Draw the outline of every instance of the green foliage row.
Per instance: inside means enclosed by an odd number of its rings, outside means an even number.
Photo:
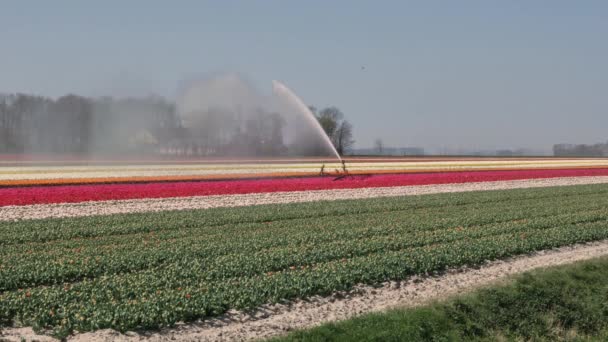
[[[349,289],[359,283],[375,284],[383,281],[465,265],[479,264],[487,260],[575,243],[608,238],[608,185],[567,187],[453,194],[346,201],[307,203],[193,211],[182,211],[66,219],[20,221],[0,224],[0,325],[30,325],[62,337],[74,330],[157,328],[220,314],[231,308],[249,308],[265,303]]]
[[[5,267],[0,268],[0,291],[40,285],[49,285],[89,278],[105,274],[124,273],[156,267],[173,267],[185,260],[197,259],[209,263],[207,279],[248,274],[266,271],[266,264],[262,260],[281,260],[280,264],[272,263],[278,269],[295,264],[315,263],[325,260],[372,253],[384,249],[396,249],[468,238],[474,238],[503,233],[542,228],[603,218],[606,210],[598,195],[589,195],[590,204],[573,199],[548,199],[543,207],[523,215],[519,207],[526,202],[521,202],[514,206],[499,204],[504,208],[499,216],[475,215],[476,209],[457,207],[447,211],[440,207],[422,214],[399,211],[385,213],[380,223],[377,214],[357,214],[346,217],[331,217],[248,224],[241,234],[231,234],[224,229],[214,234],[205,234],[205,226],[179,232],[173,231],[162,231],[157,234],[140,234],[136,236],[108,236],[109,242],[99,239],[81,240],[76,246],[72,240],[67,248],[60,243],[48,244],[43,248],[26,244],[7,247],[4,252],[13,251],[4,258]],[[575,219],[569,214],[559,213],[558,204],[568,205],[579,213]],[[457,230],[462,224],[463,216],[469,219],[467,230]],[[497,206],[492,204],[486,210]],[[362,226],[365,221],[370,226]]]
[[[469,206],[473,207],[485,206],[494,203],[510,203],[513,199],[542,201],[558,196],[565,199],[581,195],[604,194],[608,192],[608,187],[603,185],[586,185],[576,187],[580,193],[572,193],[569,187],[525,189],[502,191],[443,194],[395,198],[390,200],[379,198],[365,200],[335,201],[330,205],[324,201],[277,205],[268,205],[234,208],[219,208],[204,210],[194,210],[182,211],[177,214],[171,211],[152,213],[142,213],[118,215],[77,218],[26,220],[18,222],[0,222],[0,246],[35,242],[42,243],[68,239],[104,237],[110,235],[124,235],[201,227],[212,228],[247,223],[256,223],[279,220],[306,219],[379,212],[423,210],[433,208]]]

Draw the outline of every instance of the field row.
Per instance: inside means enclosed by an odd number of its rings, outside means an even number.
[[[359,283],[370,284],[463,265],[478,264],[486,260],[574,243],[608,238],[608,185],[583,186],[449,194],[327,202],[319,202],[216,209],[6,222],[0,222],[0,326],[27,325],[50,330],[61,337],[74,330],[155,328],[217,315],[233,308],[249,308],[265,303],[347,290]]]
[[[481,191],[558,186],[565,186],[591,184],[603,184],[608,183],[608,176],[592,176],[584,177],[545,178],[487,182],[472,182],[468,183],[420,185],[357,188],[351,189],[339,189],[238,194],[230,195],[219,195],[121,200],[114,200],[91,202],[48,204],[40,204],[17,206],[0,206],[0,221],[30,220],[34,219],[90,216],[135,213],[158,212],[172,210],[191,210],[230,207],[240,207],[270,204],[300,203],[320,201],[330,201],[350,199],[365,199],[374,198],[474,191]]]
[[[340,174],[343,170],[341,163],[317,163],[295,164],[253,164],[239,165],[235,164],[203,165],[156,165],[86,166],[4,167],[0,169],[0,186],[54,185],[59,184],[93,184],[104,183],[203,180],[304,176],[315,176],[321,174]],[[592,168],[608,168],[608,160],[601,159],[549,160],[517,160],[414,162],[378,162],[374,163],[352,162],[347,163],[346,167],[351,174],[371,174],[470,171],[531,170]]]
[[[176,171],[191,171],[196,172],[203,171],[259,170],[319,169],[323,164],[329,170],[343,167],[341,163],[336,160],[332,162],[314,162],[300,163],[296,161],[291,163],[223,164],[158,164],[136,165],[103,165],[49,166],[8,166],[0,168],[0,175],[9,174],[23,175],[28,174],[53,173],[62,173],[67,174],[71,173],[110,172],[115,173],[119,172]],[[538,159],[522,160],[518,159],[486,160],[412,161],[369,162],[357,161],[347,161],[347,167],[355,169],[377,169],[394,168],[409,169],[422,168],[427,169],[453,167],[474,167],[517,166],[521,167],[550,166],[608,166],[608,159],[589,159],[577,158],[575,159]]]
[[[274,179],[242,180],[203,182],[176,182],[133,184],[75,185],[49,187],[45,186],[0,188],[0,206],[63,203],[72,203],[93,201],[199,196],[298,191],[342,189],[439,184],[496,181],[564,177],[608,176],[608,169],[598,169],[530,170],[431,173],[421,174],[403,174],[354,176],[336,180],[332,177],[317,177]]]

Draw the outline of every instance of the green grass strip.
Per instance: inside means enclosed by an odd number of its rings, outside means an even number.
[[[417,308],[391,310],[383,313],[369,314],[353,319],[324,325],[313,329],[294,332],[285,337],[271,339],[275,342],[300,341],[483,341],[556,341],[560,340],[575,341],[608,341],[608,310],[606,306],[608,295],[608,257],[569,265],[529,272],[515,278],[507,284],[486,288],[467,295]]]

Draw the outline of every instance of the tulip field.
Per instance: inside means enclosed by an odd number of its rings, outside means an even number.
[[[120,331],[157,329],[216,317],[232,310],[252,309],[263,305],[351,290],[361,284],[372,285],[508,257],[574,244],[608,239],[608,160],[602,159],[394,159],[346,160],[347,174],[339,163],[309,161],[242,163],[126,163],[56,165],[0,162],[0,328],[33,327],[37,332],[62,338],[75,333],[110,328]]]

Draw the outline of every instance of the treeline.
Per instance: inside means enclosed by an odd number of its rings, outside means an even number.
[[[582,144],[555,144],[553,147],[553,152],[554,156],[580,156],[599,157],[608,156],[608,143],[597,143],[592,145]]]
[[[302,116],[297,116],[268,111],[259,106],[247,109],[207,108],[203,110],[198,109],[193,112],[184,113],[184,131],[175,145],[170,145],[168,153],[173,154],[183,151],[187,154],[207,156],[329,156],[333,155],[332,149],[324,141],[323,133],[309,122]],[[344,117],[343,113],[336,107],[330,107],[317,111],[315,107],[310,107],[319,124],[340,155],[350,152],[354,142],[352,138],[352,126]]]
[[[109,97],[91,98],[71,94],[56,99],[24,94],[0,95],[0,154],[58,154],[91,155],[143,154],[187,156],[247,156],[322,155],[328,153],[319,138],[307,132],[297,132],[289,142],[285,141],[285,120],[280,113],[268,112],[261,108],[252,109],[247,113],[227,113],[217,108],[201,113],[190,113],[194,120],[187,121],[179,115],[176,104],[158,96],[118,99]],[[353,144],[352,127],[338,108],[332,107],[318,111],[314,110],[316,117],[340,153],[347,153]]]
[[[0,95],[0,153],[33,153],[86,154],[95,151],[110,153],[132,150],[145,145],[156,146],[166,144],[181,132],[181,125],[173,104],[159,97],[117,99],[106,97],[98,99],[93,99],[71,94],[55,99],[24,94]]]

